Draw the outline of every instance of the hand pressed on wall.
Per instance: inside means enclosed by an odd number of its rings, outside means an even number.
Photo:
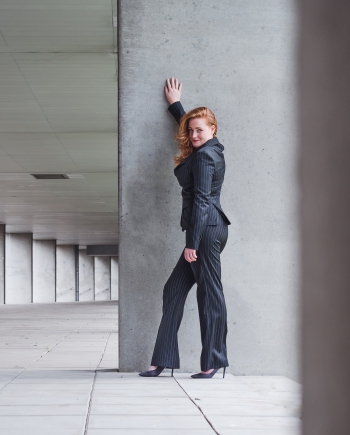
[[[187,261],[191,263],[191,262],[196,261],[197,257],[196,250],[187,248],[185,248],[184,252],[184,256],[186,260]]]
[[[169,103],[169,104],[173,104],[175,102],[180,101],[182,85],[176,78],[172,77],[171,78],[166,80],[165,93],[166,98]]]

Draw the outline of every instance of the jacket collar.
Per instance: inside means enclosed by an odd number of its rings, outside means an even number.
[[[180,167],[188,161],[196,152],[205,147],[211,147],[215,146],[217,147],[222,151],[224,150],[224,146],[221,144],[217,138],[218,137],[213,137],[215,138],[210,139],[201,146],[197,148],[194,148],[193,152],[187,157],[178,165],[174,168],[174,172]]]
[[[219,146],[220,150],[223,151],[224,149],[223,145],[221,145],[217,137],[212,137],[214,138],[210,139],[201,146],[197,148],[194,148],[193,152],[195,153],[196,152],[203,148],[215,146]]]

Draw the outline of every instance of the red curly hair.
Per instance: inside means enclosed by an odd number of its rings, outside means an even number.
[[[180,163],[187,157],[192,154],[194,148],[190,140],[188,131],[189,121],[196,118],[205,118],[207,121],[207,125],[210,126],[215,125],[214,137],[216,136],[218,128],[217,120],[213,112],[209,108],[205,107],[199,107],[192,110],[183,116],[180,122],[178,133],[175,136],[180,150],[180,154],[174,156],[175,167]]]

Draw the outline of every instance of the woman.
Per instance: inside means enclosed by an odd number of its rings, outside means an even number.
[[[180,367],[177,337],[177,333],[182,319],[184,306],[187,295],[193,285],[197,282],[197,298],[200,321],[202,348],[201,359],[201,372],[191,376],[194,378],[211,378],[221,367],[225,370],[228,365],[226,346],[227,324],[226,308],[221,281],[220,255],[227,241],[229,220],[220,207],[220,192],[224,180],[225,164],[223,153],[224,148],[216,138],[217,122],[214,113],[204,107],[197,108],[185,114],[180,101],[182,84],[174,77],[166,81],[165,94],[170,105],[169,110],[179,124],[179,132],[177,137],[180,143],[181,154],[174,157],[176,167],[174,172],[182,189],[183,202],[181,220],[182,231],[186,231],[186,246],[176,266],[164,287],[163,298],[163,314],[149,371],[140,372],[140,376],[152,377],[157,376],[167,367],[172,369]]]

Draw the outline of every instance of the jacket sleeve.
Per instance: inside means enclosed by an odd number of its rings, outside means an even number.
[[[208,217],[210,201],[212,179],[215,168],[214,160],[209,152],[198,152],[198,153],[195,157],[192,168],[194,180],[194,199],[190,226],[186,233],[186,248],[198,250],[200,239],[205,228]]]
[[[180,123],[182,116],[186,114],[180,101],[178,101],[172,104],[168,107],[168,111],[172,114],[178,124],[180,124]]]

